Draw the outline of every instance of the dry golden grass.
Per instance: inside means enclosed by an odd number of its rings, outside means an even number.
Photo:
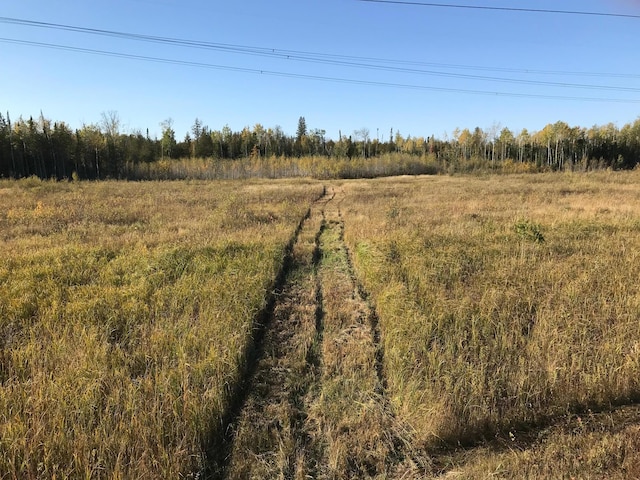
[[[52,183],[30,179],[18,182],[0,181],[0,342],[0,478],[183,478],[196,475],[206,466],[205,449],[216,433],[239,375],[255,317],[262,308],[282,262],[284,249],[311,202],[320,195],[323,187],[303,182],[205,183]]]
[[[446,467],[444,478],[477,479],[493,478],[516,479],[551,478],[608,479],[640,479],[640,464],[637,445],[640,440],[640,409],[636,406],[618,408],[606,413],[586,412],[580,415],[569,415],[560,419],[554,426],[522,434],[516,433],[506,438],[491,442],[481,447],[464,451],[453,452],[445,458],[440,459]]]
[[[319,437],[324,439],[326,446],[320,478],[381,478],[390,463],[394,448],[392,441],[391,423],[379,394],[380,386],[375,367],[376,356],[367,307],[358,294],[351,278],[347,256],[341,236],[341,224],[335,208],[329,203],[326,226],[320,238],[322,257],[318,271],[323,297],[322,374],[319,395],[310,409],[311,422],[317,426]]]
[[[162,180],[181,179],[221,179],[278,178],[304,177],[325,179],[348,178],[368,178],[404,174],[435,174],[442,170],[443,166],[439,165],[434,155],[417,156],[403,153],[394,153],[367,158],[356,156],[350,159],[321,156],[288,157],[280,156],[242,158],[230,160],[200,158],[173,160],[164,160],[136,165],[131,173],[133,178]],[[505,171],[521,168],[524,164],[511,164]]]
[[[637,281],[640,270],[640,174],[601,172],[593,174],[543,174],[534,176],[405,178],[345,183],[345,238],[353,253],[359,277],[371,293],[379,315],[389,393],[398,416],[413,427],[422,446],[435,452],[442,445],[474,444],[497,433],[516,432],[547,424],[571,412],[608,410],[613,405],[637,402],[640,397],[640,286]],[[568,440],[558,437],[552,451],[574,448]],[[636,449],[628,449],[621,463],[640,460]],[[532,475],[554,477],[554,471],[530,470]],[[614,434],[601,441],[616,443]],[[597,449],[598,440],[593,439],[589,448]],[[516,474],[521,457],[515,456]],[[537,457],[549,461],[544,452]]]
[[[261,356],[257,362],[244,407],[234,426],[233,448],[230,456],[225,478],[241,480],[255,479],[308,478],[303,475],[312,469],[320,454],[312,450],[304,424],[308,399],[313,395],[312,388],[317,375],[318,332],[316,327],[317,305],[317,284],[315,276],[316,234],[320,227],[322,218],[317,208],[312,208],[309,216],[303,224],[292,250],[291,263],[267,326],[261,348]]]
[[[266,349],[244,412],[239,416],[233,456],[227,472],[230,477],[407,478],[442,475],[448,478],[635,478],[640,476],[640,409],[634,405],[640,397],[640,173],[551,174],[462,177],[401,178],[333,183],[339,195],[325,206],[324,229],[316,211],[292,248],[291,287],[274,310],[274,331],[265,333]],[[0,183],[0,478],[197,478],[207,466],[206,448],[214,443],[238,385],[258,313],[262,311],[297,225],[323,186],[311,182],[57,183],[30,180]],[[352,267],[376,309],[381,345],[378,349],[367,306],[354,284]]]

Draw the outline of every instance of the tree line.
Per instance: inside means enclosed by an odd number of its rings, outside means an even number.
[[[233,132],[227,125],[219,130],[211,129],[197,118],[182,140],[178,140],[171,119],[161,122],[161,138],[150,137],[148,130],[124,132],[117,112],[103,113],[99,122],[73,129],[63,121],[52,121],[41,114],[37,117],[11,119],[9,112],[0,115],[0,176],[17,178],[32,176],[61,179],[70,178],[95,179],[118,178],[139,178],[140,166],[180,159],[236,160],[241,159],[320,157],[341,159],[365,159],[398,153],[422,158],[427,156],[449,171],[463,171],[471,165],[481,164],[486,168],[497,168],[506,162],[530,166],[536,169],[585,169],[602,168],[631,169],[640,163],[640,118],[620,128],[611,123],[587,128],[570,126],[564,122],[549,124],[536,133],[525,130],[516,133],[496,125],[487,128],[457,129],[444,138],[403,136],[399,131],[390,130],[386,140],[377,131],[374,139],[367,128],[354,131],[350,136],[339,131],[337,140],[327,138],[325,129],[307,129],[305,117],[300,117],[295,135],[287,135],[280,127],[266,128],[259,124]]]

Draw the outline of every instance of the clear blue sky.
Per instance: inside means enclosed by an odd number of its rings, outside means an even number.
[[[372,137],[388,138],[390,129],[414,136],[449,135],[456,128],[506,126],[516,132],[523,128],[537,130],[558,120],[585,127],[613,122],[619,127],[640,117],[640,19],[429,7],[342,0],[290,0],[219,2],[192,0],[24,0],[2,3],[1,17],[228,45],[267,48],[279,54],[286,50],[327,55],[330,64],[148,42],[0,22],[0,38],[58,45],[251,70],[227,70],[104,56],[0,41],[0,110],[16,117],[43,114],[53,120],[63,120],[75,128],[100,121],[102,112],[117,111],[125,131],[149,128],[152,135],[160,132],[159,122],[172,117],[177,139],[182,139],[197,117],[215,131],[227,124],[235,131],[259,123],[266,127],[281,126],[287,134],[295,134],[298,117],[305,116],[308,128],[324,128],[331,139],[367,127]],[[616,13],[640,15],[640,0],[442,0],[438,3]],[[571,84],[567,87],[442,76],[432,72]],[[354,84],[308,78],[273,76],[257,71],[391,84],[395,85]],[[381,65],[379,59],[417,63],[383,63],[394,68],[385,70],[357,67],[352,64]],[[508,93],[581,98],[571,99],[504,96]],[[631,91],[581,88],[577,84],[627,88]],[[585,97],[629,100],[622,103],[585,101]],[[615,74],[620,76],[566,75],[558,72]],[[437,88],[495,93],[490,95],[430,89]],[[554,72],[527,74],[522,70]],[[335,65],[337,59],[350,65]],[[428,87],[416,89],[396,85]]]

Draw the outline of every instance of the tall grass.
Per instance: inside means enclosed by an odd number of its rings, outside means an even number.
[[[477,441],[496,432],[539,425],[568,412],[604,409],[640,399],[640,285],[640,195],[637,188],[638,174],[601,172],[596,174],[567,174],[524,176],[400,179],[345,184],[345,237],[354,254],[359,277],[372,293],[378,310],[390,394],[399,415],[414,427],[425,448],[435,447],[443,441],[454,444]]]
[[[131,174],[132,178],[160,180],[191,179],[238,179],[261,178],[293,178],[306,177],[322,179],[353,178],[365,178],[409,174],[435,174],[443,171],[443,166],[438,163],[434,155],[417,156],[397,153],[367,158],[360,157],[340,158],[320,156],[287,157],[281,156],[242,158],[232,160],[207,158],[164,160],[146,164],[137,164]]]
[[[217,434],[250,339],[254,316],[263,306],[282,261],[284,249],[310,202],[320,194],[323,187],[305,182],[247,183],[224,182],[156,183],[53,183],[29,179],[17,182],[0,181],[0,234],[2,246],[0,265],[0,478],[194,478],[206,465],[205,449],[212,435]]]

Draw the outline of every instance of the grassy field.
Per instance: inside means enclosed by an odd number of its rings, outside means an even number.
[[[215,437],[234,390],[257,314],[263,307],[281,265],[285,250],[312,201],[322,194],[322,187],[301,182],[197,183],[55,183],[32,180],[0,183],[0,348],[0,478],[183,478],[205,469],[205,448]]]
[[[372,296],[379,316],[388,389],[396,413],[414,429],[420,445],[427,450],[477,444],[499,435],[508,436],[514,449],[521,434],[571,414],[597,420],[595,413],[640,400],[640,225],[640,174],[603,172],[588,175],[555,174],[479,178],[465,177],[409,178],[344,184],[345,239],[353,253],[358,277]],[[586,440],[581,448],[575,435],[557,433],[546,447],[567,456],[528,452],[528,459],[544,459],[546,470],[531,470],[530,475],[554,477],[565,467],[571,475],[600,477],[610,470],[625,476],[630,465],[640,465],[637,449],[614,449],[624,436]],[[497,470],[477,459],[474,473],[459,473],[479,479],[497,472],[508,478],[526,474],[524,459],[515,455],[507,462],[502,456],[493,463]]]
[[[640,172],[583,174],[405,177],[325,183],[308,181],[55,183],[32,180],[0,182],[0,478],[391,478],[640,478],[640,235]]]

